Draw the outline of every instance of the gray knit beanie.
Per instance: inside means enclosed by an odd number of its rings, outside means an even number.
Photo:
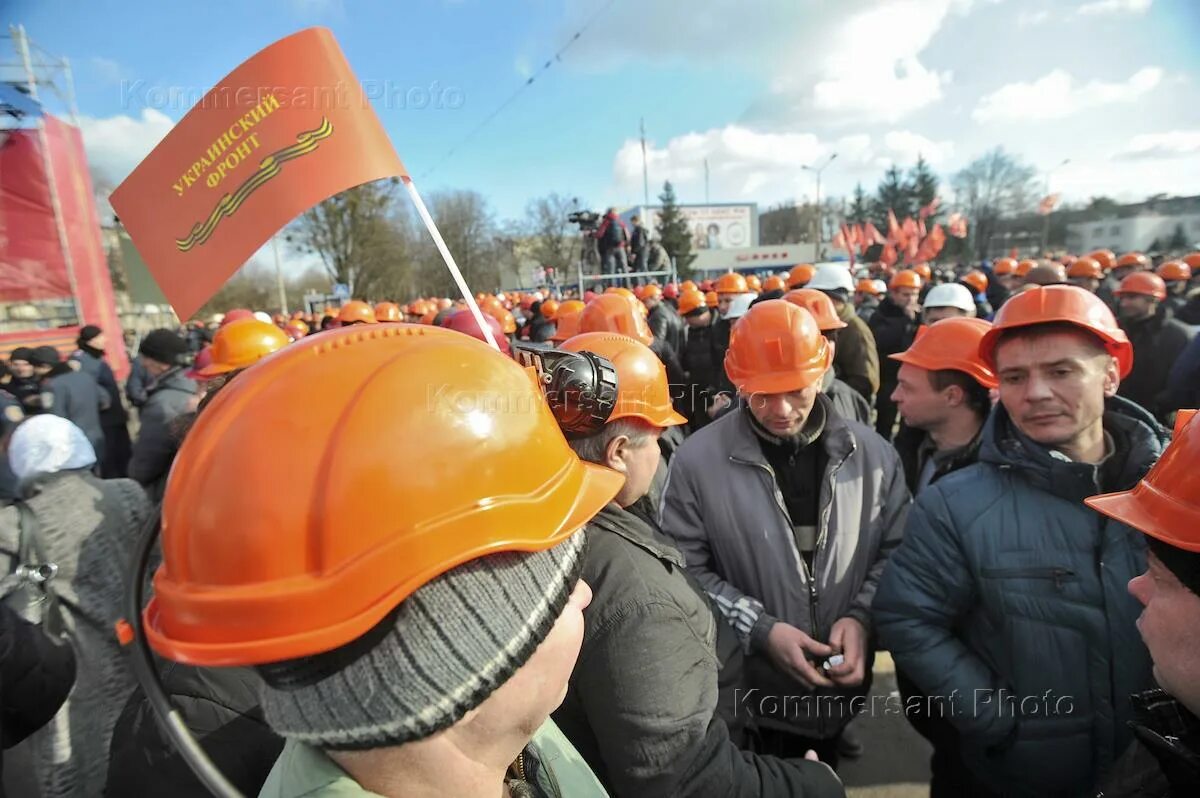
[[[260,667],[265,683],[262,702],[268,724],[282,736],[331,750],[371,749],[419,740],[450,726],[482,702],[520,668],[549,633],[561,613],[582,571],[585,535],[577,533],[548,550],[533,553],[511,552],[484,556],[454,568],[416,590],[372,630],[349,645],[321,655]]]

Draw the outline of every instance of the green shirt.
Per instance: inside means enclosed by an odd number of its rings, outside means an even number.
[[[321,750],[300,742],[288,740],[259,793],[259,798],[385,798],[363,788]],[[535,785],[542,795],[567,798],[607,798],[607,793],[580,755],[552,721],[548,719],[535,734],[526,750],[536,757],[541,766],[536,772]]]

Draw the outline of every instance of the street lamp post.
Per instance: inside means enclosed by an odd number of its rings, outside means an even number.
[[[1048,233],[1051,213],[1053,212],[1051,208],[1045,215],[1044,219],[1041,244],[1041,256],[1045,258],[1048,244]],[[1050,197],[1050,178],[1054,171],[1070,163],[1070,159],[1066,158],[1056,166],[1046,172],[1045,181],[1045,190],[1044,197]]]
[[[821,166],[817,167],[806,165],[801,165],[803,170],[814,172],[816,176],[816,197],[817,217],[816,248],[816,257],[820,258],[823,228],[823,214],[821,204],[821,196],[820,192],[821,178],[821,174],[832,162],[837,157],[837,153],[833,152]]]

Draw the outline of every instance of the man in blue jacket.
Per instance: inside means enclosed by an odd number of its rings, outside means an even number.
[[[1085,795],[1131,742],[1129,696],[1151,686],[1151,661],[1134,625],[1140,608],[1125,586],[1146,567],[1145,542],[1122,523],[1101,516],[1082,503],[1090,494],[1131,488],[1154,463],[1166,442],[1166,433],[1145,410],[1115,395],[1121,378],[1132,369],[1133,350],[1107,307],[1096,296],[1071,285],[1032,288],[1007,301],[980,345],[980,356],[998,375],[1000,400],[985,424],[978,463],[948,475],[922,491],[910,515],[902,543],[883,574],[873,606],[877,630],[898,665],[959,731],[962,762],[982,786],[971,795]]]

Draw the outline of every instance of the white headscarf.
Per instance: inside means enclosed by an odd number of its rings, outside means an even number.
[[[9,464],[20,483],[38,475],[91,467],[96,463],[95,451],[81,429],[69,420],[55,415],[43,414],[34,416],[20,424],[12,434],[8,451]]]

